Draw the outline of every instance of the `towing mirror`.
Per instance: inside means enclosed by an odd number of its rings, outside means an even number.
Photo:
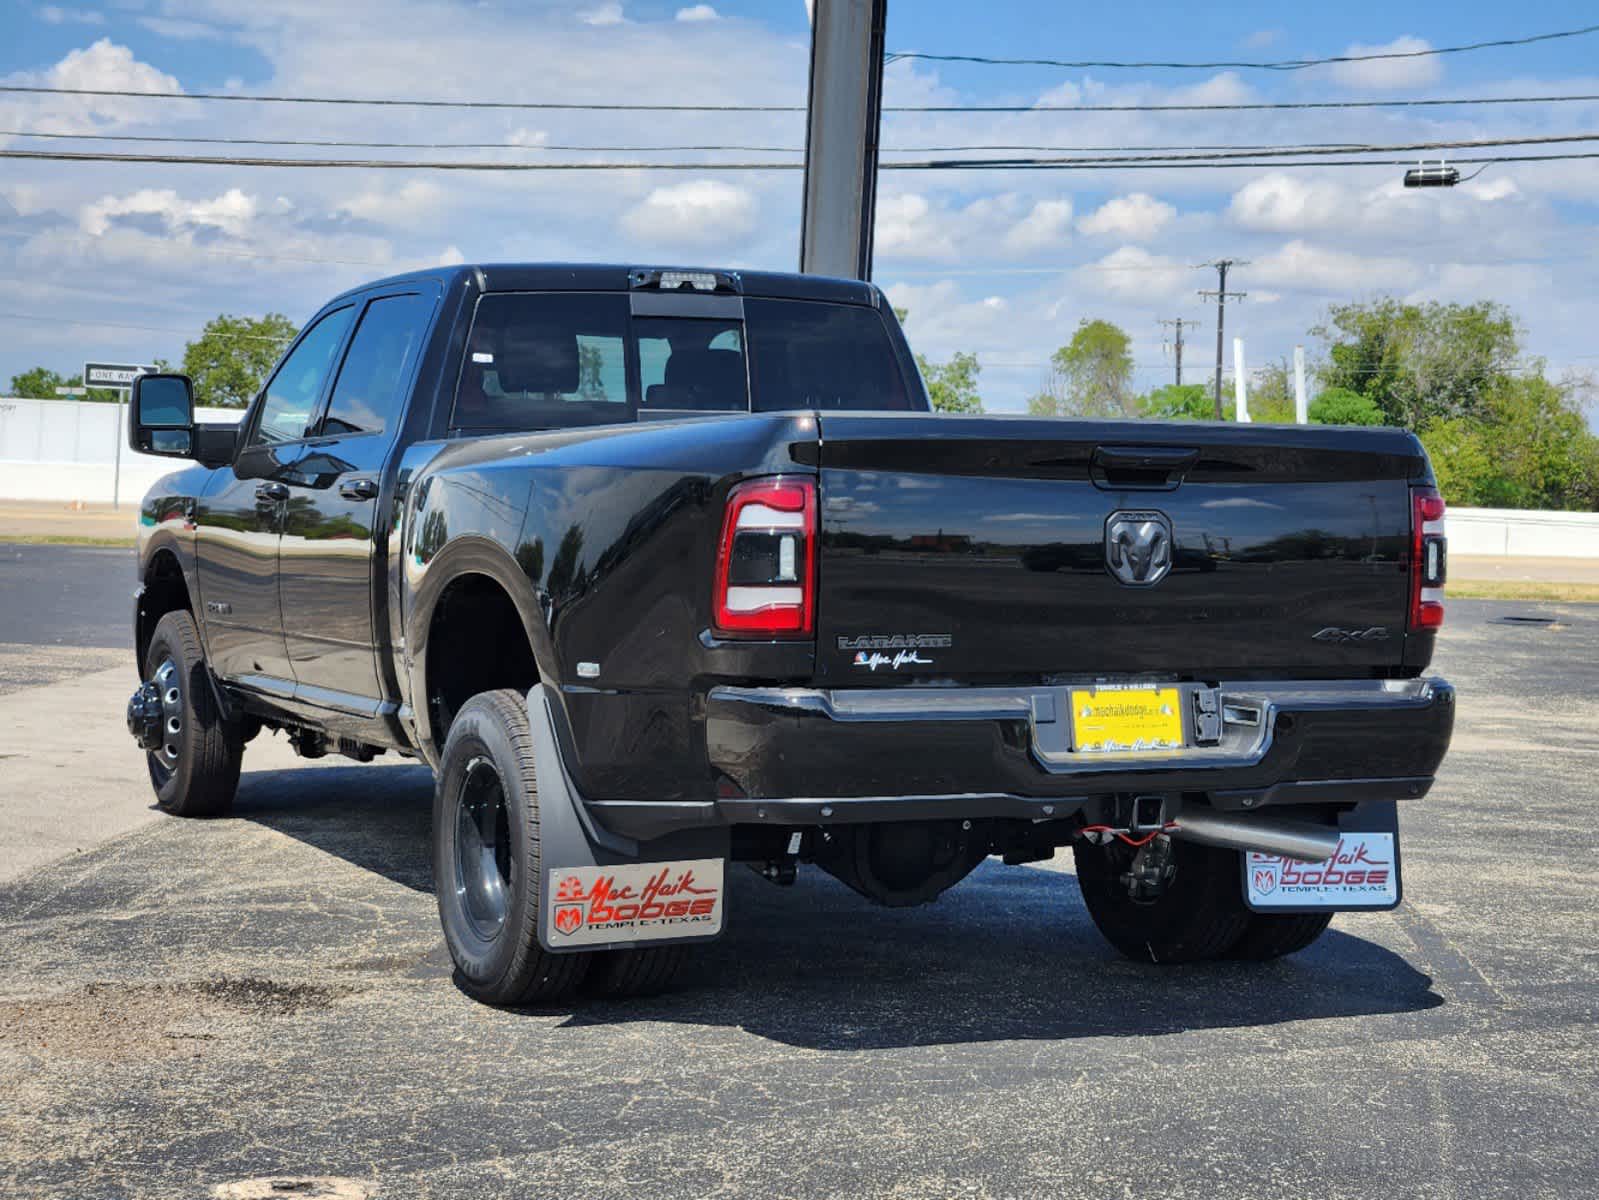
[[[193,457],[195,439],[192,386],[190,379],[182,374],[145,374],[135,377],[132,387],[129,445],[134,451],[153,455],[184,458]]]

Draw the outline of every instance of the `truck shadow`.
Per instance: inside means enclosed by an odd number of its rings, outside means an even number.
[[[793,887],[777,888],[737,863],[728,868],[728,926],[722,938],[697,948],[672,991],[659,997],[614,1001],[591,999],[528,1013],[564,1015],[568,1027],[657,1022],[737,1027],[784,1044],[819,1050],[875,1049],[988,1041],[1152,1036],[1208,1028],[1260,1027],[1295,1021],[1426,1011],[1445,1003],[1428,977],[1385,946],[1334,927],[1310,949],[1278,962],[1162,966],[1125,960],[1100,939],[1082,904],[1066,853],[1048,866],[1007,867],[992,859],[931,906],[894,910],[873,906],[815,868],[804,868]],[[432,893],[428,845],[432,778],[420,767],[323,767],[313,771],[260,772],[246,777],[235,813],[419,892]],[[448,987],[450,968],[441,944],[422,973]]]

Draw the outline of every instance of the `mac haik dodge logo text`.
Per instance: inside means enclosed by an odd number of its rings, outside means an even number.
[[[549,928],[552,942],[558,945],[708,936],[721,932],[723,917],[723,859],[563,869],[552,872]]]
[[[881,667],[897,670],[904,666],[933,664],[933,658],[921,655],[917,651],[948,648],[952,645],[952,636],[948,634],[867,634],[858,636],[840,636],[835,640],[839,650],[855,650],[852,666],[865,668],[873,672]]]
[[[1342,835],[1332,856],[1321,862],[1312,863],[1255,852],[1248,853],[1245,867],[1250,903],[1256,907],[1300,907],[1322,905],[1333,907],[1386,906],[1397,901],[1398,878],[1392,833],[1358,833]]]

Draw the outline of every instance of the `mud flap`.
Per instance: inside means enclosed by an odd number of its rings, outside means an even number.
[[[1310,863],[1254,852],[1241,854],[1245,902],[1252,911],[1284,913],[1331,911],[1388,911],[1398,906],[1402,898],[1400,848],[1396,802],[1371,800],[1339,816],[1340,841],[1334,855],[1320,863]]]
[[[526,697],[538,783],[541,865],[538,904],[538,935],[541,946],[550,952],[590,951],[709,939],[720,935],[725,921],[725,870],[730,843],[726,826],[684,830],[643,843],[616,836],[594,822],[566,770],[555,730],[555,720],[544,685],[536,685]]]

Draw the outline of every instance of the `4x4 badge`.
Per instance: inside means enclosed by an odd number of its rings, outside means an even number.
[[[1107,519],[1105,529],[1105,556],[1107,568],[1118,581],[1127,586],[1149,586],[1159,582],[1170,571],[1172,560],[1172,533],[1170,521],[1163,513],[1151,510],[1113,512]]]

